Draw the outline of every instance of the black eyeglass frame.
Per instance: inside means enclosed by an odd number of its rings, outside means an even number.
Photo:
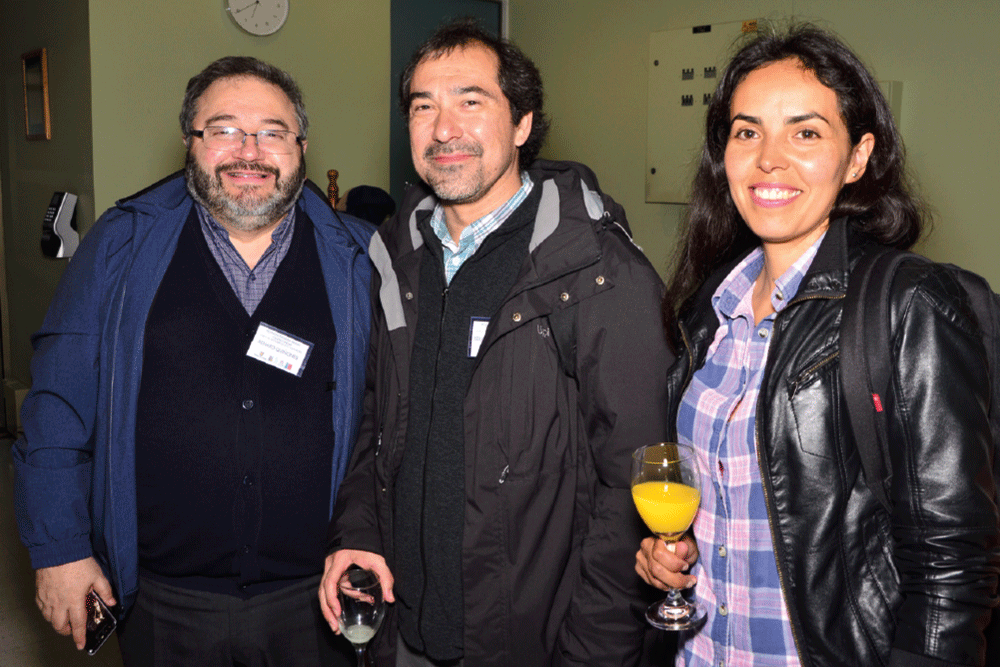
[[[229,128],[237,130],[243,134],[243,138],[240,145],[241,150],[245,145],[245,141],[248,136],[253,136],[258,149],[268,151],[261,149],[258,136],[259,132],[273,132],[290,133],[293,131],[287,130],[261,130],[256,133],[249,133],[242,129],[234,126],[207,126],[202,130],[190,130],[187,136],[193,136],[204,140],[204,132],[211,127],[223,129]],[[302,135],[293,135],[297,146],[301,146],[304,139]],[[230,150],[237,150],[235,147]]]

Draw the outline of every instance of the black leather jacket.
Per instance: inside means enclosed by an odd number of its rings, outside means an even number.
[[[992,443],[987,415],[990,383],[978,326],[960,286],[939,266],[920,263],[904,265],[898,272],[892,299],[893,354],[896,361],[892,388],[884,403],[890,416],[892,516],[884,511],[867,488],[841,396],[838,327],[850,269],[871,243],[840,219],[832,224],[794,300],[776,318],[756,413],[756,444],[778,569],[800,660],[804,666],[883,665],[929,666],[982,664],[985,643],[981,631],[994,607],[1000,559],[997,512],[991,468]],[[695,369],[701,366],[719,323],[709,298],[735,263],[718,271],[682,309],[680,316],[682,351],[670,374],[670,423],[676,436],[676,409]]]

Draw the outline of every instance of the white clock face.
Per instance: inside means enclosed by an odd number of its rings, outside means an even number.
[[[283,25],[287,18],[289,9],[289,0],[227,0],[227,7],[232,19],[242,28],[253,35],[268,35],[274,33]]]

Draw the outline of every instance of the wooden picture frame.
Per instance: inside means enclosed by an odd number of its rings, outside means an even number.
[[[24,103],[26,139],[31,140],[51,139],[51,126],[49,110],[49,96],[47,72],[47,61],[46,48],[22,54],[22,67],[24,91]]]

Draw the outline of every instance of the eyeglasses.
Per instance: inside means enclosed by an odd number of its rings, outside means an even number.
[[[256,133],[248,133],[239,128],[224,126],[209,126],[201,130],[191,130],[188,135],[202,138],[207,149],[222,151],[232,151],[241,149],[244,145],[247,136],[255,137],[257,147],[262,151],[272,154],[289,154],[295,152],[295,148],[301,143],[303,138],[288,130],[261,130]]]

